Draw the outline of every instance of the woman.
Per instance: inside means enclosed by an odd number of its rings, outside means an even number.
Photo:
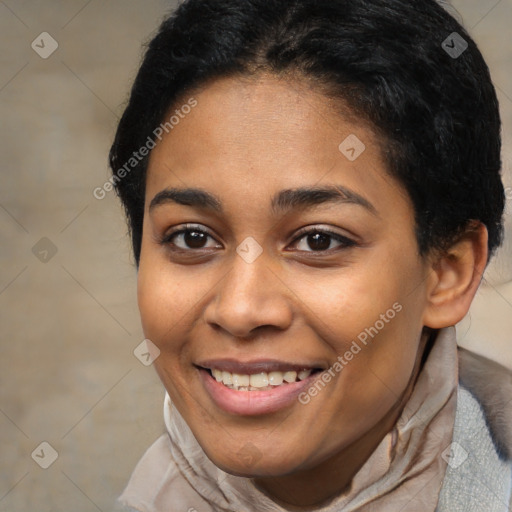
[[[152,445],[137,466],[120,500],[128,509],[144,511],[457,511],[508,510],[512,482],[510,417],[511,375],[505,368],[457,348],[454,325],[466,315],[489,259],[501,241],[504,192],[500,177],[500,123],[497,100],[485,61],[466,31],[432,0],[187,0],[164,23],[149,46],[117,132],[110,159],[114,183],[127,212],[138,271],[138,301],[148,350],[167,393],[163,411],[168,432]]]

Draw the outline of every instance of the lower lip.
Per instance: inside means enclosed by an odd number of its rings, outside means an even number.
[[[231,414],[244,415],[261,415],[276,412],[298,401],[298,396],[302,391],[310,386],[313,379],[321,373],[316,373],[301,381],[280,385],[270,390],[258,391],[237,391],[229,388],[215,380],[207,370],[201,369],[199,371],[204,386],[207,392],[215,404],[221,409]]]

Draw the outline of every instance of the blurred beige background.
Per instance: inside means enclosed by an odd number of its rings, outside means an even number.
[[[117,121],[142,54],[141,43],[147,41],[175,2],[160,0],[4,0],[0,2],[0,310],[1,346],[0,371],[0,512],[108,511],[124,486],[134,466],[147,447],[164,430],[161,416],[163,390],[151,366],[145,367],[132,353],[143,339],[136,302],[136,276],[121,210],[113,192],[98,201],[91,192],[108,178],[107,155]],[[488,272],[470,313],[458,328],[461,343],[512,368],[512,44],[511,40],[512,0],[455,0],[453,10],[479,44],[490,67],[502,107],[504,179],[508,194],[507,237],[506,243]],[[55,454],[58,459],[45,470]]]

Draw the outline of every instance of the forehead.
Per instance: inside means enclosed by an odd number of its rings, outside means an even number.
[[[339,184],[362,196],[373,196],[378,203],[387,192],[397,194],[407,203],[409,199],[397,181],[389,176],[383,157],[383,142],[366,123],[356,118],[348,111],[343,116],[343,107],[307,83],[268,76],[247,79],[235,78],[218,79],[192,94],[197,106],[180,112],[180,103],[173,107],[173,113],[180,114],[179,120],[152,151],[148,168],[146,207],[158,192],[168,187],[198,187],[217,190],[217,196],[244,198],[256,197],[269,203],[278,190],[326,184]]]

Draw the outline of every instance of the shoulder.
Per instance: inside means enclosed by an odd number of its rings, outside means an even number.
[[[512,371],[496,362],[463,348],[459,346],[459,383],[472,394],[479,404],[484,414],[486,423],[497,450],[503,460],[512,461]]]
[[[117,506],[123,508],[119,509],[128,512],[156,512],[160,510],[194,510],[194,506],[199,510],[210,511],[211,509],[199,496],[187,480],[181,473],[172,455],[169,437],[166,432],[156,440],[147,450],[137,464],[122,494],[118,497]]]
[[[456,414],[452,442],[443,452],[443,458],[448,462],[436,512],[480,512],[484,510],[491,512],[509,512],[510,508],[512,476],[512,461],[504,457],[497,448],[497,444],[491,433],[483,408],[473,394],[460,384],[458,389]]]
[[[155,497],[165,478],[169,476],[169,472],[173,472],[176,468],[168,446],[168,436],[164,433],[148,448],[135,467],[127,484],[123,492],[118,499],[118,505],[124,505],[123,510],[135,510],[143,512],[152,512]]]
[[[512,496],[512,371],[493,361],[459,347],[459,384],[457,398],[457,405],[452,443],[443,453],[448,464],[436,512],[480,512],[484,510],[491,512],[509,512]]]

